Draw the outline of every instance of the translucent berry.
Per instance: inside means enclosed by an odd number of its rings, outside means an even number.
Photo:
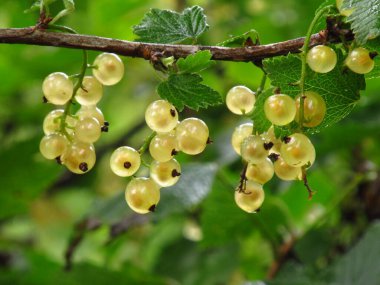
[[[181,174],[181,169],[180,165],[175,159],[171,159],[170,161],[164,162],[153,161],[151,164],[150,169],[150,176],[159,186],[164,187],[168,187],[173,185],[177,183]]]
[[[267,98],[264,104],[264,111],[267,118],[273,125],[283,126],[288,124],[294,120],[296,113],[296,105],[294,99],[287,95],[281,94],[276,94]]]
[[[307,136],[303,134],[299,133],[294,133],[285,139],[285,142],[282,144],[280,153],[282,157],[286,163],[292,166],[297,166],[302,167],[300,166],[308,165],[313,159],[313,155],[315,157],[315,150],[313,145]]]
[[[93,74],[98,80],[101,84],[106,85],[113,85],[119,82],[122,78],[124,74],[124,65],[122,61],[118,55],[111,53],[103,53],[98,55],[93,64],[97,67],[93,69]]]
[[[141,160],[140,153],[133,148],[126,146],[122,146],[115,150],[112,154],[110,160],[110,166],[112,171],[117,175],[123,177],[131,176],[137,172],[141,164]]]
[[[135,178],[131,180],[128,184],[126,188],[125,194],[125,198],[128,205],[132,210],[140,214],[145,214],[154,211],[160,199],[160,188],[152,179],[148,178],[140,177],[142,178]]]
[[[75,138],[79,141],[87,143],[93,143],[97,141],[100,137],[101,133],[101,127],[97,119],[93,117],[87,117],[80,119],[77,123],[75,127]]]
[[[325,116],[326,112],[326,105],[324,100],[318,93],[311,91],[306,91],[304,94],[304,118],[303,125],[307,127],[315,127],[319,125],[323,120]],[[301,95],[296,96],[296,106],[297,110],[296,114],[295,121],[299,122],[299,118],[300,100]]]
[[[87,172],[92,169],[95,163],[96,159],[95,149],[93,145],[91,144],[80,142],[71,143],[61,157],[61,162],[72,172],[78,174],[83,174]]]
[[[261,136],[257,135],[250,135],[244,139],[241,145],[241,155],[243,159],[249,163],[255,164],[260,163],[264,160],[265,160],[268,155],[268,151],[266,148],[264,139]]]
[[[79,88],[75,96],[76,101],[80,104],[86,106],[92,106],[97,104],[101,99],[103,95],[103,87],[102,85],[95,77],[91,76],[86,76],[83,80],[83,88]]]
[[[42,87],[43,93],[46,99],[51,103],[57,105],[64,105],[69,101],[73,94],[73,83],[65,73],[60,72],[56,72],[47,76],[44,81]]]
[[[345,61],[346,66],[351,70],[356,73],[361,74],[365,74],[371,72],[374,67],[374,60],[372,59],[368,50],[362,47],[358,47],[358,48],[353,49],[348,55]]]
[[[268,154],[274,153],[279,154],[282,143],[280,139],[278,138],[276,138],[273,125],[268,129],[268,130],[260,135],[264,140],[267,145],[270,145],[271,143],[271,147],[268,152],[270,153]]]
[[[341,15],[348,17],[349,16],[353,13],[354,9],[341,9],[343,2],[343,0],[336,0],[336,5]]]
[[[149,151],[153,159],[162,162],[168,161],[173,158],[173,157],[177,152],[177,142],[175,134],[175,132],[169,132],[171,133],[167,133],[157,134],[151,141],[149,147]]]
[[[252,134],[253,130],[253,123],[249,122],[250,123],[246,123],[242,124],[235,128],[235,129],[232,135],[231,142],[232,146],[236,153],[240,155],[241,153],[241,144],[243,140],[247,137]]]
[[[295,167],[291,166],[284,161],[281,156],[274,162],[274,171],[277,177],[278,177],[283,180],[287,181],[296,180],[300,180],[302,176],[302,171],[301,167]]]
[[[268,182],[273,177],[274,173],[274,168],[273,164],[270,159],[267,158],[257,164],[248,164],[246,172],[246,176],[248,180],[251,180],[260,184],[264,184]]]
[[[243,210],[249,213],[253,213],[257,211],[261,206],[264,200],[265,196],[265,194],[262,185],[258,183],[248,180],[246,183],[246,190],[245,188],[243,192],[236,191],[235,194],[235,201],[238,207],[239,207]]]
[[[178,114],[174,106],[167,101],[163,100],[158,100],[151,103],[147,108],[145,114],[145,120],[148,126],[154,131],[160,133],[164,133],[172,131],[176,126],[178,122]]]
[[[65,136],[59,133],[54,133],[43,137],[40,143],[40,151],[43,156],[48,159],[54,159],[61,156],[65,151],[68,145],[68,141]]]
[[[329,72],[335,68],[337,61],[337,57],[335,51],[331,48],[327,46],[321,45],[317,45],[319,46],[315,46],[308,51],[306,61],[307,59],[307,63],[312,70],[319,73],[325,73]]]
[[[187,118],[179,123],[176,128],[176,133],[177,145],[180,151],[190,155],[195,155],[201,153],[205,148],[207,144],[209,136],[209,131],[207,126],[202,120],[195,118]]]
[[[255,98],[255,93],[248,88],[244,86],[236,86],[234,87],[228,91],[226,98],[226,104],[228,108],[232,113],[240,115],[246,114],[252,111],[253,110],[256,99]]]
[[[79,120],[84,118],[91,117],[96,118],[101,126],[103,126],[105,122],[104,116],[101,110],[95,106],[81,106],[81,107],[76,114],[77,117],[78,115]]]

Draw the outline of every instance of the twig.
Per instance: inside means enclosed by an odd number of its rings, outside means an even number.
[[[299,38],[281,42],[264,45],[252,46],[237,48],[231,48],[216,46],[183,45],[161,44],[135,42],[87,35],[63,33],[57,33],[42,29],[35,29],[31,27],[25,28],[14,28],[0,29],[0,43],[13,44],[22,44],[61,47],[69,48],[102,51],[111,52],[126,56],[143,58],[149,61],[154,53],[162,53],[166,56],[173,56],[177,58],[183,57],[201,50],[209,50],[212,54],[212,59],[216,60],[231,61],[240,61],[247,62],[283,55],[290,53],[299,53],[304,43],[304,38]],[[326,42],[326,33],[321,32],[311,36],[310,46],[321,44]]]

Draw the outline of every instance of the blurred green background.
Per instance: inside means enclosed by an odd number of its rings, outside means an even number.
[[[367,88],[353,113],[341,122],[312,137],[317,151],[317,160],[309,173],[309,183],[318,192],[310,202],[307,198],[307,192],[301,182],[287,183],[274,179],[265,186],[266,198],[260,214],[246,214],[236,206],[233,199],[234,187],[238,184],[242,163],[230,145],[230,137],[234,128],[242,122],[240,118],[229,113],[224,105],[196,113],[186,111],[180,117],[197,116],[208,124],[214,142],[201,156],[178,156],[184,170],[179,185],[163,190],[157,213],[141,217],[129,210],[124,200],[125,179],[117,177],[109,170],[108,161],[113,149],[125,144],[138,148],[149,133],[143,121],[145,107],[157,97],[155,89],[159,81],[153,68],[143,59],[123,58],[126,68],[125,78],[118,85],[105,88],[105,94],[99,106],[110,123],[110,130],[96,143],[97,164],[91,172],[84,176],[73,175],[52,161],[47,161],[38,153],[39,141],[43,136],[42,121],[53,106],[42,104],[41,82],[50,72],[61,71],[72,75],[81,69],[81,51],[58,48],[0,44],[0,284],[105,284],[116,282],[123,284],[301,284],[380,284],[380,226],[376,221],[380,216],[379,140],[380,136],[380,80],[367,81]],[[60,22],[82,33],[130,40],[134,39],[131,27],[137,24],[150,8],[181,10],[187,6],[200,5],[204,8],[210,28],[199,41],[203,44],[214,44],[254,28],[260,33],[262,43],[270,43],[302,36],[321,1],[305,0],[193,0],[145,0],[78,0],[75,13]],[[219,62],[215,67],[203,74],[206,83],[223,94],[234,85],[243,84],[253,89],[258,88],[262,74],[253,64]],[[33,26],[39,15],[22,13],[33,1],[2,0],[0,4],[0,28]],[[90,51],[90,61],[98,54]]]

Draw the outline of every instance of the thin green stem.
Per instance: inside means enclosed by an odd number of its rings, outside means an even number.
[[[61,25],[49,24],[48,27],[49,30],[54,30],[58,31],[65,32],[73,34],[78,34],[75,30],[69,27]]]
[[[88,67],[88,57],[87,50],[82,50],[83,54],[83,61],[80,73],[69,76],[72,78],[77,78],[77,80],[74,86],[72,95],[70,100],[66,103],[63,115],[62,114],[60,125],[60,131],[70,140],[72,139],[66,130],[66,120],[68,115],[69,117],[70,113],[71,107],[73,104],[74,97],[77,92],[82,86],[83,81],[86,71]],[[69,27],[60,25],[49,24],[47,29],[70,33],[73,34],[78,34],[75,30]]]
[[[152,132],[149,137],[146,138],[143,144],[138,151],[140,154],[141,155],[147,150],[152,139],[155,137],[156,133],[157,132]]]
[[[66,121],[67,117],[70,113],[70,110],[73,103],[73,99],[78,90],[82,87],[83,79],[85,75],[87,67],[88,58],[86,50],[82,50],[83,54],[83,62],[82,66],[81,71],[76,77],[78,78],[74,86],[73,91],[71,98],[66,104],[63,115],[62,114],[60,125],[60,131],[70,140],[71,140],[70,135],[67,133],[66,128]]]
[[[261,93],[262,93],[265,87],[267,77],[267,73],[266,75],[265,71],[263,71],[263,75],[261,81],[261,82],[256,92],[256,101],[258,97]]]
[[[308,52],[312,34],[314,28],[320,18],[327,12],[335,6],[329,5],[319,10],[317,14],[316,14],[309,27],[306,35],[304,43],[301,49],[301,77],[299,83],[300,91],[301,91],[299,115],[299,129],[302,133],[304,118],[304,95],[303,95],[305,91],[305,81],[307,69],[306,68],[306,62],[307,52]]]

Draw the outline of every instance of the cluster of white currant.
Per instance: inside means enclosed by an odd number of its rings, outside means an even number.
[[[263,188],[263,184],[267,183],[275,173],[281,180],[299,180],[303,178],[303,169],[309,168],[315,160],[315,149],[309,138],[302,133],[297,132],[281,140],[275,137],[274,126],[283,126],[295,121],[300,123],[300,108],[301,94],[296,99],[284,94],[275,94],[268,97],[263,105],[266,118],[273,124],[265,133],[259,134],[255,131],[253,122],[246,123],[236,127],[232,135],[232,146],[236,153],[240,155],[247,164],[242,173],[242,179],[235,193],[235,201],[240,208],[248,212],[255,212],[261,207],[265,196]],[[303,125],[307,127],[315,127],[322,122],[326,112],[326,106],[322,97],[316,92],[308,91],[303,94]],[[254,92],[244,86],[235,86],[227,93],[226,103],[229,110],[238,115],[246,114],[252,111],[256,100]]]
[[[322,45],[317,45],[310,49],[308,53],[306,59],[309,66],[312,70],[318,73],[325,73],[329,72],[335,68],[337,61],[337,56],[334,50],[328,46]],[[373,70],[375,64],[373,59],[376,53],[370,53],[366,48],[358,47],[351,50],[348,54],[345,60],[345,66],[349,68],[352,71],[359,74],[364,74],[368,73]]]
[[[113,85],[120,81],[124,74],[124,66],[121,60],[117,55],[109,53],[103,53],[96,57],[92,67],[93,76],[85,76],[82,81],[76,76],[70,77],[61,72],[56,72],[47,76],[43,83],[42,87],[45,101],[62,107],[50,112],[45,118],[43,124],[43,130],[45,134],[40,143],[40,151],[43,156],[48,159],[55,159],[73,173],[82,174],[92,169],[95,163],[96,159],[95,149],[93,143],[99,139],[102,131],[108,131],[108,124],[104,119],[102,112],[96,105],[103,96],[103,85]],[[74,114],[70,114],[70,106],[75,102],[79,103],[82,107]],[[76,77],[78,81],[74,85],[73,81]]]
[[[179,163],[174,157],[179,151],[191,155],[202,153],[209,141],[209,130],[206,124],[202,120],[195,118],[187,118],[180,122],[178,120],[178,113],[174,106],[165,100],[158,100],[151,103],[147,108],[145,114],[145,121],[153,133],[152,140],[145,142],[149,144],[149,151],[152,161],[149,167],[150,173],[150,177],[133,177],[126,187],[125,194],[125,198],[127,203],[131,209],[138,213],[143,214],[154,211],[160,199],[160,187],[168,187],[174,185],[178,181],[181,174],[181,168]],[[138,150],[128,146],[122,146],[115,150],[111,156],[110,161],[110,167],[115,174],[122,177],[134,176],[137,172],[142,164],[148,165],[142,162],[141,156],[145,150],[144,146]]]

